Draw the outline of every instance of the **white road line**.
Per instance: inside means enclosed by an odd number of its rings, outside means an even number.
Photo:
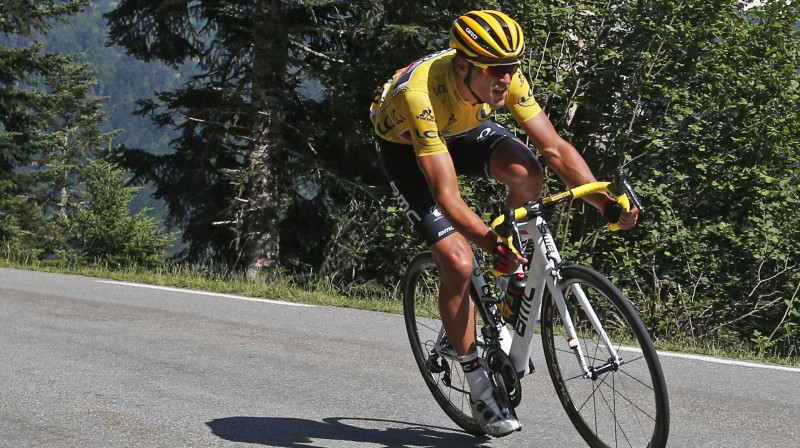
[[[102,283],[161,290],[218,297],[229,298],[239,300],[257,302],[300,307],[316,307],[313,305],[273,300],[210,292],[144,284],[103,280],[96,280],[97,282]],[[766,364],[733,360],[708,356],[664,351],[658,351],[659,357],[670,357],[708,362],[713,363],[746,367],[784,371],[800,373],[800,368],[770,364]],[[641,349],[629,347],[621,347],[622,350],[633,351],[641,353]]]
[[[153,285],[105,280],[96,280],[96,282],[101,283],[111,284],[134,287],[154,289],[167,291],[201,295],[234,299],[239,300],[291,306],[300,307],[316,307],[313,305],[266,299],[218,293],[208,292],[203,291]]]
[[[800,368],[771,364],[767,364],[734,360],[730,359],[713,357],[704,355],[689,354],[663,351],[658,351],[659,357],[669,357],[694,360],[720,364],[731,365],[754,368],[776,370],[800,373]],[[631,351],[641,353],[641,349],[630,347],[621,347],[622,350]]]

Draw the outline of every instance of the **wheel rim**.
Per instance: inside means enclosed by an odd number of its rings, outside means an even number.
[[[653,377],[655,373],[643,350],[636,335],[623,315],[608,299],[605,293],[583,282],[571,281],[580,284],[590,300],[623,361],[621,365],[615,365],[594,379],[586,379],[576,360],[574,352],[568,345],[565,330],[554,306],[548,306],[544,318],[547,324],[543,330],[548,341],[546,346],[552,376],[563,405],[581,433],[593,446],[628,447],[646,447],[660,430],[659,401],[662,393]],[[574,306],[572,290],[569,286],[564,286],[565,296],[579,336],[584,354],[592,367],[609,366],[610,356],[607,349],[594,332],[584,314]]]

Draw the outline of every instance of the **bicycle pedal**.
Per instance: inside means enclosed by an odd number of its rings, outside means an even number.
[[[455,350],[452,346],[446,336],[435,344],[433,352],[434,353],[444,358],[457,359],[458,356]]]

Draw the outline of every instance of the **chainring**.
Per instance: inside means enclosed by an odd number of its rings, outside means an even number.
[[[509,409],[517,408],[521,401],[521,387],[520,380],[513,365],[510,360],[507,354],[497,347],[492,347],[485,352],[484,356],[489,377],[495,389],[498,393]]]

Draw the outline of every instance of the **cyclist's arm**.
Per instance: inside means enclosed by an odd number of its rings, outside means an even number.
[[[402,101],[407,108],[403,114],[409,118],[408,123],[411,139],[420,169],[426,180],[434,200],[438,205],[440,210],[451,225],[470,241],[491,253],[497,240],[486,225],[469,207],[462,198],[454,165],[445,142],[431,113],[432,107],[428,92],[416,90],[408,90],[402,93]]]
[[[542,111],[521,124],[533,144],[545,159],[547,164],[569,188],[597,181],[583,158],[575,148],[558,134],[546,114]],[[619,223],[621,228],[626,229],[634,226],[638,215],[638,210],[634,209],[629,213],[622,212]],[[600,211],[610,196],[600,193],[583,197]]]
[[[426,179],[434,200],[439,205],[439,209],[455,229],[470,241],[489,253],[492,253],[498,239],[490,230],[480,217],[471,210],[461,195],[456,172],[449,152],[434,154],[416,158],[420,168]]]

